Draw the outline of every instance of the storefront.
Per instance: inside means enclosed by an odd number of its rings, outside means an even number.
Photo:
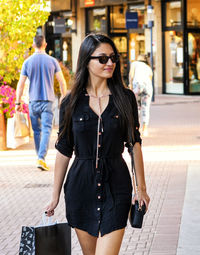
[[[51,13],[46,24],[45,25],[45,34],[47,43],[47,47],[46,50],[48,54],[54,57],[60,61],[71,69],[72,63],[72,38],[71,34],[72,16],[72,5],[71,1],[66,1],[64,2],[60,0],[52,0],[51,3]]]
[[[192,0],[166,0],[162,2],[162,26],[163,48],[163,93],[176,94],[183,94],[187,95],[200,94],[200,14],[200,1]]]
[[[130,63],[136,59],[138,55],[145,52],[145,36],[143,27],[144,21],[144,16],[145,12],[144,1],[129,1],[128,5],[125,1],[99,1],[100,3],[99,5],[97,1],[90,1],[90,6],[86,6],[88,1],[81,1],[81,7],[88,7],[85,9],[86,15],[86,34],[93,32],[100,32],[104,33],[108,35],[112,38],[116,45],[121,56],[122,67],[123,77],[126,84],[128,85],[128,74]],[[137,26],[133,29],[126,29],[126,12],[137,12]]]

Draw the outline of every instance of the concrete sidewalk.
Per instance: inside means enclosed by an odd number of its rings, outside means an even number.
[[[151,109],[151,118],[149,132],[149,136],[143,139],[143,151],[145,163],[145,169],[148,192],[151,198],[149,212],[145,215],[144,226],[141,230],[134,229],[128,224],[120,252],[120,255],[186,255],[196,255],[200,254],[198,244],[192,233],[187,235],[188,227],[188,207],[190,204],[192,195],[192,210],[199,212],[199,202],[198,193],[191,189],[194,185],[200,183],[200,176],[197,171],[200,170],[200,116],[199,112],[200,106],[200,97],[170,96],[161,95],[156,97]],[[23,225],[39,225],[43,211],[51,196],[53,177],[53,166],[55,158],[55,152],[54,145],[56,138],[56,130],[55,128],[51,138],[50,148],[48,153],[47,160],[51,167],[51,171],[47,172],[42,172],[35,167],[36,160],[32,138],[30,143],[17,148],[16,150],[0,151],[0,195],[1,207],[0,230],[0,255],[18,255],[21,227]],[[63,193],[54,218],[60,221],[65,221],[64,204]],[[74,232],[72,229],[72,255],[82,255],[81,250]],[[195,220],[196,214],[194,214],[193,223],[193,233],[200,235],[199,222]],[[130,160],[128,154],[124,153],[125,158],[130,165]]]

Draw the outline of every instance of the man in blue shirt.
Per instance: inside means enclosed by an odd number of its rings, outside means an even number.
[[[53,103],[55,99],[54,88],[54,76],[55,74],[60,86],[61,95],[61,99],[65,96],[66,92],[66,83],[58,61],[54,58],[45,53],[45,49],[47,45],[45,39],[43,35],[39,35],[35,36],[33,46],[35,49],[35,53],[27,59],[25,61],[23,64],[19,81],[17,86],[16,95],[16,111],[21,111],[21,97],[23,93],[25,83],[27,78],[28,78],[30,82],[29,91],[29,111],[34,137],[35,147],[38,158],[37,165],[38,168],[48,171],[49,167],[46,165],[45,158],[48,149],[53,122]]]

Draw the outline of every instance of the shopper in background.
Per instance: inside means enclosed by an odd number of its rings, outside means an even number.
[[[135,60],[131,65],[129,75],[129,85],[130,87],[133,91],[135,95],[137,100],[139,113],[140,121],[142,129],[142,133],[143,137],[148,135],[148,128],[150,112],[150,107],[152,96],[153,91],[152,86],[152,75],[153,75],[151,67],[148,64],[145,55],[139,55],[136,62]]]
[[[61,99],[66,95],[66,83],[58,61],[54,58],[45,53],[45,49],[47,45],[44,35],[39,35],[35,36],[33,46],[35,49],[35,53],[27,59],[25,61],[22,67],[22,69],[16,92],[16,111],[21,111],[21,99],[23,92],[26,80],[28,78],[30,82],[29,89],[29,111],[34,137],[35,147],[38,158],[37,165],[39,169],[48,171],[49,169],[45,161],[45,157],[47,153],[50,139],[51,132],[53,124],[53,115],[54,109],[53,104],[55,99],[54,88],[54,74],[59,82],[61,93]]]

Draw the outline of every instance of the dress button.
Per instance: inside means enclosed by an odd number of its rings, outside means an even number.
[[[101,132],[97,133],[100,135],[101,135]]]
[[[98,199],[101,199],[101,196],[98,196]]]
[[[98,211],[100,211],[100,208],[97,208]]]
[[[99,219],[98,223],[102,222],[100,221]]]
[[[100,148],[101,146],[99,143],[98,147]]]
[[[101,183],[98,183],[98,186],[101,186]]]

